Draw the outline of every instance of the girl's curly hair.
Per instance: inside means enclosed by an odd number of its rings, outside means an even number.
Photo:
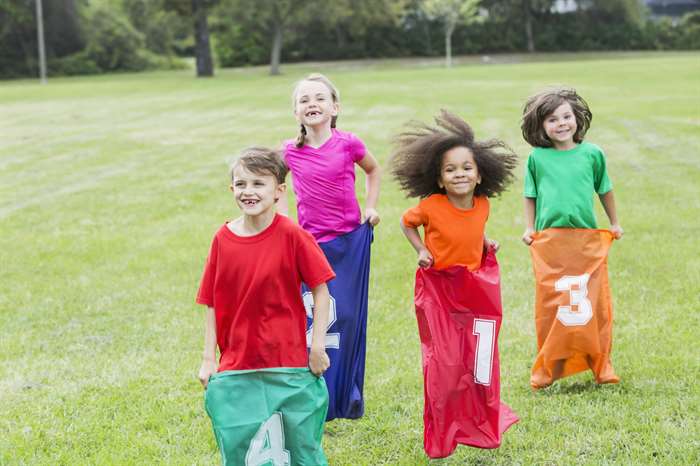
[[[513,171],[518,165],[517,155],[502,141],[494,139],[483,141],[475,141],[473,130],[464,120],[446,110],[442,110],[435,118],[436,128],[420,122],[410,122],[406,131],[399,134],[395,139],[395,149],[391,157],[391,173],[409,197],[417,197],[424,198],[437,193],[445,194],[445,190],[437,184],[440,177],[443,157],[446,152],[455,147],[464,147],[472,151],[482,182],[475,187],[474,195],[492,197],[502,194],[513,179]]]
[[[543,125],[546,118],[565,102],[570,104],[576,120],[577,129],[573,137],[574,142],[581,143],[590,126],[592,119],[592,114],[585,100],[572,88],[557,87],[544,90],[528,98],[523,110],[523,115],[521,127],[523,137],[532,147],[553,147],[552,143],[545,133]]]

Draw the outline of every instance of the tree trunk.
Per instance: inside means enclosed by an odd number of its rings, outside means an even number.
[[[533,33],[532,22],[532,14],[530,4],[530,0],[523,0],[522,4],[523,8],[525,28],[527,43],[527,50],[530,54],[535,52],[535,46]]]
[[[213,76],[213,65],[210,46],[207,16],[207,12],[204,4],[204,0],[192,0],[192,10],[194,18],[195,50],[197,74],[198,77],[208,77]]]
[[[424,19],[423,24],[423,28],[425,37],[426,53],[429,57],[433,55],[433,50],[431,38],[430,25],[428,21]]]
[[[280,59],[282,46],[283,34],[282,27],[283,27],[282,23],[279,18],[275,18],[273,28],[274,28],[273,35],[274,33],[271,55],[271,62],[270,75],[280,75]]]
[[[451,69],[452,65],[452,57],[451,38],[455,25],[447,25],[445,29],[445,47],[446,67]]]

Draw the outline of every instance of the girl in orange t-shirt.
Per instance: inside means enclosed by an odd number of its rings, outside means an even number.
[[[464,121],[455,115],[443,110],[435,119],[437,128],[420,123],[414,123],[411,128],[397,137],[395,150],[392,156],[392,173],[408,196],[421,198],[418,205],[407,210],[402,216],[401,227],[408,240],[418,254],[419,267],[442,269],[455,265],[465,266],[472,271],[480,267],[484,248],[490,246],[497,250],[498,244],[485,238],[484,231],[489,212],[489,197],[500,195],[512,180],[513,171],[517,164],[517,155],[501,140],[475,141],[472,128]],[[417,229],[423,225],[425,242],[421,238]]]

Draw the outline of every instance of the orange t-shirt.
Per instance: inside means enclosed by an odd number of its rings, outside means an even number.
[[[479,268],[481,263],[484,244],[484,232],[489,213],[489,202],[487,197],[474,197],[472,209],[460,209],[452,205],[445,194],[434,194],[422,200],[416,206],[405,211],[402,217],[403,224],[408,227],[417,228],[422,225],[424,229],[424,241],[434,260],[433,268],[442,269],[455,265],[462,265],[473,271]]]

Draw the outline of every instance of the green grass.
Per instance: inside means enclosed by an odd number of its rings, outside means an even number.
[[[0,85],[0,464],[218,464],[219,458],[196,376],[202,349],[203,312],[193,300],[212,234],[222,222],[237,215],[226,182],[227,161],[241,148],[254,144],[276,145],[296,132],[289,97],[294,80],[312,70],[322,70],[334,79],[344,97],[339,127],[359,134],[385,167],[392,135],[410,118],[426,120],[443,107],[459,113],[475,126],[478,138],[502,137],[525,159],[529,150],[519,134],[519,115],[526,96],[552,82],[574,85],[588,101],[595,115],[588,139],[605,148],[626,238],[612,246],[610,265],[615,311],[613,362],[623,382],[617,386],[596,387],[589,372],[565,380],[534,394],[527,383],[536,348],[532,307],[534,287],[529,255],[518,239],[522,231],[522,177],[493,205],[487,233],[501,242],[504,319],[500,338],[502,397],[522,418],[505,436],[501,448],[490,451],[459,447],[453,457],[430,464],[555,464],[698,464],[700,447],[697,337],[700,327],[698,238],[700,234],[700,57],[697,53],[585,55],[585,60],[559,60],[491,65],[469,64],[451,69],[407,62],[287,66],[283,77],[268,77],[265,68],[220,71],[214,79],[193,80],[190,71],[50,80],[48,87],[21,80]],[[398,230],[398,215],[411,204],[386,176],[379,206],[384,222],[376,229],[371,277],[365,417],[358,421],[336,421],[327,425],[324,445],[332,465],[428,465],[422,449],[422,381],[419,343],[412,302],[415,255]]]

